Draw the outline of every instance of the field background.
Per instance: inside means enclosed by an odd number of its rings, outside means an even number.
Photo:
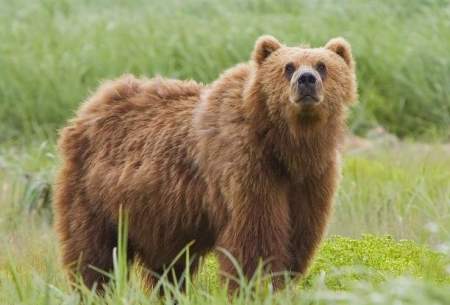
[[[54,234],[52,230],[51,185],[58,162],[55,146],[57,131],[74,112],[77,107],[104,79],[115,78],[124,73],[149,76],[158,75],[209,82],[217,78],[221,71],[239,62],[247,61],[255,40],[260,34],[271,34],[288,44],[308,43],[313,46],[323,46],[331,37],[342,36],[351,42],[356,60],[360,102],[351,111],[349,126],[352,133],[344,157],[343,178],[328,236],[308,277],[275,295],[259,280],[243,284],[244,293],[232,302],[236,304],[450,304],[450,121],[450,0],[351,1],[235,0],[96,1],[80,0],[0,0],[0,304],[127,304],[172,304],[170,298],[158,300],[153,292],[146,293],[139,287],[138,268],[133,266],[129,280],[120,254],[111,287],[104,300],[85,290],[80,295],[70,290],[60,267]],[[225,304],[229,302],[217,279],[217,267],[213,257],[209,257],[199,276],[191,285],[187,294],[181,295],[178,289],[161,282],[181,304]]]

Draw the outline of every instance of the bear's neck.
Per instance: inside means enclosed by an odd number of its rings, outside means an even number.
[[[281,164],[288,175],[293,178],[303,178],[307,175],[313,175],[320,176],[335,159],[342,143],[345,129],[345,123],[333,117],[321,124],[311,124],[313,125],[301,124],[294,129],[284,125],[277,126],[275,125],[270,126],[267,133],[267,137],[263,139],[262,144],[270,155],[270,152],[274,158],[278,159]]]
[[[301,179],[308,175],[319,175],[324,172],[331,164],[336,159],[336,155],[341,148],[343,142],[345,131],[345,113],[333,113],[333,116],[317,121],[312,120],[310,121],[299,119],[293,124],[282,117],[271,117],[267,108],[267,103],[264,96],[259,93],[262,91],[256,88],[245,93],[243,103],[249,124],[254,125],[249,130],[254,131],[254,135],[251,135],[260,146],[267,158],[275,160],[276,166],[280,167],[285,174],[294,179]]]

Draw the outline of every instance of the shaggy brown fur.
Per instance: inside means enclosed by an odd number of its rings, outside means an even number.
[[[353,62],[349,44],[341,38],[331,40],[324,48],[286,47],[270,36],[263,36],[256,43],[251,62],[234,66],[208,87],[195,82],[156,78],[148,80],[126,76],[103,85],[79,110],[76,117],[63,130],[58,144],[64,161],[57,179],[55,204],[56,222],[64,264],[72,271],[79,271],[88,287],[107,280],[90,266],[109,271],[112,267],[112,251],[116,244],[118,216],[121,205],[129,213],[129,257],[138,259],[149,270],[160,273],[186,245],[193,241],[190,252],[194,258],[191,268],[195,271],[200,257],[216,247],[226,249],[238,260],[246,276],[251,279],[260,261],[265,261],[266,272],[290,271],[299,274],[304,273],[324,232],[339,174],[338,153],[344,130],[346,107],[357,98]],[[306,70],[318,80],[309,95],[305,95],[299,80]],[[221,273],[236,276],[236,271],[225,255],[220,255]],[[185,268],[185,260],[181,258],[174,268],[175,275],[180,277]],[[273,278],[276,289],[283,285],[281,279]],[[230,282],[231,292],[238,286]],[[150,286],[154,279],[148,276]]]

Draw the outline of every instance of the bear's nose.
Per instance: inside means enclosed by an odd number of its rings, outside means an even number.
[[[317,80],[316,76],[313,73],[309,72],[304,72],[302,73],[301,73],[298,79],[298,84],[301,86],[310,87],[315,85]]]

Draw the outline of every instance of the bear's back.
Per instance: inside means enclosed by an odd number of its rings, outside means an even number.
[[[79,147],[82,142],[89,142],[90,146],[96,146],[98,150],[115,144],[123,146],[127,141],[136,142],[136,140],[151,136],[155,132],[160,133],[162,128],[170,128],[176,126],[181,129],[185,129],[190,123],[190,118],[193,108],[198,101],[203,86],[193,81],[168,80],[158,77],[151,79],[138,79],[130,75],[126,75],[116,80],[106,82],[79,108],[76,117],[62,130],[58,145],[65,157],[73,156],[76,160],[83,155],[83,151],[79,151]]]
[[[110,213],[115,214],[119,205],[128,197],[127,201],[139,203],[139,194],[151,193],[152,189],[159,192],[158,188],[163,184],[169,187],[177,187],[171,184],[170,174],[181,173],[192,176],[192,170],[195,166],[191,164],[192,148],[196,146],[192,141],[191,121],[193,109],[198,102],[203,86],[193,81],[170,80],[159,78],[144,80],[137,79],[132,76],[125,76],[117,80],[106,83],[100,87],[96,93],[81,106],[76,116],[63,130],[58,144],[66,166],[70,166],[75,175],[80,178],[78,188],[81,193],[88,194],[92,197],[87,199],[91,202],[104,203],[100,205]],[[112,209],[104,205],[114,206]]]

